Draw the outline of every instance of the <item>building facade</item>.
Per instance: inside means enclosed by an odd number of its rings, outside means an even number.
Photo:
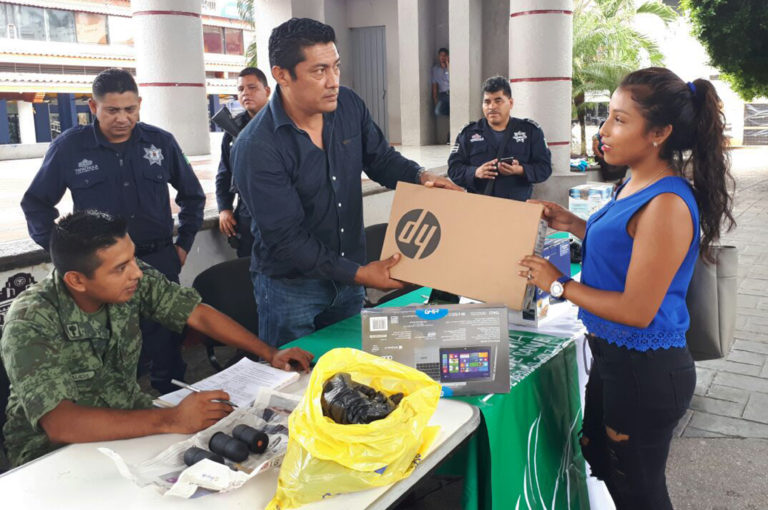
[[[102,70],[112,67],[124,68],[136,74],[136,60],[134,38],[136,28],[130,0],[64,0],[55,2],[42,0],[0,1],[0,144],[28,144],[49,142],[68,127],[91,122],[87,101],[90,96],[92,79]],[[245,51],[253,36],[253,30],[239,18],[235,0],[202,0],[201,13],[203,36],[206,93],[211,111],[216,110],[221,100],[227,100],[235,90],[237,74],[245,64]]]

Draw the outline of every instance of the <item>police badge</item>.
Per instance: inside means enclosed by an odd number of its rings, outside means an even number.
[[[155,164],[161,166],[164,158],[162,154],[162,150],[154,146],[154,144],[148,148],[144,148],[145,153],[143,157],[148,160],[151,166]]]

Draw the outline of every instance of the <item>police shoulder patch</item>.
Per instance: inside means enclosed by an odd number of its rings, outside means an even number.
[[[157,126],[149,124],[142,122],[140,122],[135,125],[139,127],[143,130],[143,131],[151,133],[157,133],[162,134],[167,132]]]
[[[524,118],[523,121],[531,124],[537,128],[540,129],[542,129],[540,125],[535,121],[529,118]]]

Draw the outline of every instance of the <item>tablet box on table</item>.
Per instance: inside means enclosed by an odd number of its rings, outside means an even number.
[[[508,393],[510,388],[509,367],[509,338],[506,306],[499,304],[469,304],[465,305],[441,305],[412,307],[371,308],[362,310],[362,346],[364,351],[396,361],[420,370],[442,384],[444,396],[496,393]]]

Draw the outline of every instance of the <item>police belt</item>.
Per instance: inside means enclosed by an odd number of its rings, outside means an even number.
[[[166,247],[171,246],[173,243],[171,236],[166,238],[164,238],[135,243],[135,256],[141,257],[155,253]]]

